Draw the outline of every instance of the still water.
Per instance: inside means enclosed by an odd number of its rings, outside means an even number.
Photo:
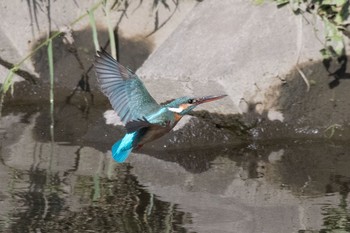
[[[163,139],[131,155],[126,164],[117,164],[111,159],[109,148],[123,133],[121,128],[105,125],[103,115],[105,108],[82,109],[78,106],[58,106],[55,111],[55,133],[53,142],[50,133],[50,115],[46,107],[39,106],[15,107],[4,108],[0,129],[1,154],[0,173],[0,232],[209,232],[240,232],[244,233],[255,232],[279,233],[284,232],[350,232],[349,192],[350,188],[350,144],[331,141],[317,141],[297,140],[259,143],[255,142],[240,146],[232,146],[228,143],[198,147],[170,147],[176,140]]]

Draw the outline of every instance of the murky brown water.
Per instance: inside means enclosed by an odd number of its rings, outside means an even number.
[[[87,110],[78,105],[71,104],[58,106],[55,111],[55,142],[51,142],[49,130],[50,120],[48,108],[44,106],[19,106],[5,107],[0,127],[1,144],[0,195],[0,232],[7,232],[243,232],[350,232],[349,192],[350,188],[350,145],[331,141],[272,141],[261,144],[254,142],[239,147],[228,138],[226,142],[203,146],[194,145],[178,146],[180,136],[194,134],[193,144],[197,137],[195,131],[187,132],[191,127],[180,130],[132,155],[126,164],[116,164],[110,157],[109,147],[123,134],[123,129],[104,124],[103,114],[106,106],[92,107]],[[201,137],[212,139],[202,133]]]

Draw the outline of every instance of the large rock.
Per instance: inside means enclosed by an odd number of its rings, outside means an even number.
[[[350,135],[349,122],[349,107],[350,101],[348,97],[349,83],[341,79],[348,79],[348,74],[340,74],[335,78],[330,74],[338,68],[332,65],[330,71],[323,65],[320,50],[323,46],[319,39],[323,37],[322,32],[323,26],[317,18],[307,19],[294,15],[288,7],[277,9],[275,3],[266,3],[262,5],[255,5],[252,1],[240,0],[234,1],[226,0],[222,1],[206,0],[196,6],[171,36],[150,57],[137,72],[145,80],[148,87],[158,100],[168,99],[184,95],[228,94],[229,98],[202,106],[207,110],[221,114],[234,114],[241,113],[249,125],[253,126],[252,135],[260,139],[305,137],[348,139]],[[303,72],[311,86],[309,91],[296,66]]]
[[[277,9],[275,4],[254,5],[252,1],[241,0],[235,1],[226,0],[222,1],[207,0],[196,6],[189,15],[165,43],[156,51],[151,56],[137,72],[143,77],[151,90],[160,99],[164,99],[185,94],[194,95],[225,93],[229,94],[230,100],[221,101],[205,106],[206,109],[222,113],[241,113],[247,111],[247,103],[263,103],[259,107],[259,111],[273,107],[274,103],[280,92],[277,87],[282,83],[279,78],[287,73],[295,65],[299,55],[297,46],[302,45],[299,62],[308,61],[312,59],[320,59],[319,50],[322,46],[315,37],[312,26],[294,15],[290,9]]]
[[[169,3],[170,11],[163,7],[158,8],[158,15],[150,2],[143,2],[140,9],[135,1],[126,8],[127,17],[122,18],[119,31],[120,59],[121,63],[135,69],[143,64],[138,72],[153,96],[160,102],[184,95],[203,95],[225,93],[230,97],[200,107],[219,115],[200,114],[220,128],[236,129],[238,124],[232,114],[242,113],[249,128],[254,128],[252,135],[262,139],[270,138],[310,136],[324,137],[326,132],[328,136],[344,139],[350,138],[350,129],[347,124],[350,119],[348,109],[349,101],[347,97],[348,83],[339,79],[336,84],[341,83],[334,89],[330,89],[328,85],[330,73],[323,67],[319,50],[322,46],[315,35],[313,26],[322,29],[317,20],[311,24],[300,16],[296,16],[287,8],[278,9],[271,3],[256,6],[252,1],[238,0],[233,2],[228,0],[220,1],[207,0],[199,3],[195,1],[185,2],[180,1],[178,6]],[[43,6],[35,11],[32,5],[28,5],[20,18],[17,11],[24,2],[16,1],[10,4],[3,2],[0,11],[4,19],[0,24],[0,30],[4,31],[0,38],[5,49],[0,50],[0,55],[5,57],[10,62],[16,62],[36,45],[45,39],[50,22],[53,30],[60,30],[61,26],[68,24],[90,6],[92,2],[78,2],[77,6],[57,2],[52,2],[50,17],[56,21],[47,21],[47,12]],[[91,76],[88,80],[92,91],[99,91],[91,67],[94,51],[88,19],[82,21],[73,28],[74,45],[66,45],[60,37],[54,40],[55,77],[61,89],[57,88],[56,101],[66,100],[83,75]],[[42,86],[38,85],[34,88],[19,86],[20,91],[14,93],[12,100],[22,102],[43,100],[48,101],[48,70],[46,49],[44,48],[22,67],[47,82]],[[95,11],[102,45],[107,39],[105,17],[101,9]],[[297,62],[312,85],[308,93],[305,83],[298,72],[293,69]],[[113,25],[117,24],[122,12],[114,11],[111,16]],[[158,22],[159,30],[152,34],[156,18]],[[85,104],[86,96],[80,96],[80,104]],[[5,77],[7,69],[0,69],[0,74]],[[36,26],[36,17],[40,24]],[[61,8],[66,10],[57,12]],[[11,19],[16,16],[18,20]]]

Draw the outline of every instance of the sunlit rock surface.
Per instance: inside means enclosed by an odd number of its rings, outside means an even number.
[[[232,114],[241,113],[248,127],[253,127],[252,135],[257,139],[304,138],[324,138],[329,137],[342,140],[350,139],[349,118],[349,107],[350,101],[346,93],[349,88],[348,75],[345,71],[336,78],[332,74],[338,67],[325,68],[319,51],[323,46],[318,40],[314,32],[315,27],[322,38],[323,26],[317,20],[311,23],[302,17],[295,16],[288,7],[277,9],[275,4],[267,3],[258,6],[251,1],[242,0],[233,2],[228,0],[222,1],[207,0],[197,5],[168,39],[146,61],[138,71],[152,93],[156,93],[157,99],[162,100],[184,95],[229,94],[228,98],[199,107],[214,113]],[[310,87],[309,92],[305,82],[295,68],[297,61],[300,68],[309,81]],[[169,91],[158,92],[168,87]]]
[[[226,113],[233,113],[244,112],[239,103],[243,99],[248,103],[261,103],[264,111],[276,106],[275,100],[281,95],[278,87],[282,84],[281,79],[296,63],[298,57],[300,54],[300,63],[313,59],[320,60],[319,49],[323,46],[317,40],[312,29],[312,25],[297,17],[287,8],[278,10],[275,5],[268,3],[256,6],[252,1],[241,0],[233,2],[229,0],[220,1],[210,0],[203,2],[195,7],[175,31],[151,56],[143,65],[138,72],[146,81],[152,91],[157,92],[162,87],[171,87],[172,91],[159,93],[159,98],[166,99],[174,95],[173,90],[175,90],[175,96],[186,94],[201,95],[208,93],[227,93],[231,100],[223,103],[214,103],[204,108],[215,112]],[[299,43],[303,45],[299,55],[298,50]],[[301,89],[306,90],[305,86]]]
[[[250,134],[257,140],[288,138],[330,138],[345,140],[350,139],[350,134],[347,91],[350,85],[346,80],[346,73],[336,79],[330,75],[334,70],[326,70],[322,63],[319,51],[322,45],[316,39],[312,24],[307,23],[305,19],[293,15],[288,8],[278,9],[271,3],[256,5],[251,1],[210,1],[193,1],[170,2],[168,10],[164,4],[155,9],[150,2],[144,2],[140,5],[134,0],[126,7],[127,18],[122,11],[113,11],[111,17],[115,25],[122,16],[118,36],[120,62],[135,70],[141,66],[137,71],[156,100],[160,102],[185,95],[196,96],[226,93],[229,97],[199,107],[198,110],[205,110],[219,115],[207,114],[196,114],[208,121],[214,122],[217,127],[231,130],[235,134]],[[87,19],[82,21],[72,28],[74,44],[67,44],[66,38],[58,38],[53,41],[55,67],[56,93],[56,102],[68,102],[82,107],[93,104],[105,106],[105,110],[112,109],[99,90],[92,67],[94,51],[90,27]],[[82,13],[93,3],[89,1],[69,3],[63,7],[56,1],[49,6],[52,10],[50,16],[55,18],[55,24],[47,19],[47,12],[22,1],[16,1],[10,4],[3,1],[0,10],[4,19],[0,24],[0,30],[5,31],[0,37],[4,48],[0,52],[0,56],[9,62],[14,63],[46,39],[50,22],[52,31],[57,30]],[[21,67],[32,74],[38,84],[23,82],[15,86],[14,94],[5,98],[5,103],[12,102],[26,104],[33,102],[48,102],[49,91],[49,73],[46,48],[42,48]],[[108,41],[104,13],[100,9],[95,11],[101,45]],[[311,88],[307,91],[305,82],[294,68],[298,59],[301,69],[309,80]],[[105,116],[108,123],[118,123],[118,118],[107,112]],[[155,18],[166,24],[156,28]],[[15,16],[21,13],[23,17],[13,21],[10,16]],[[1,68],[0,72],[5,78],[8,70]],[[316,20],[314,27],[320,27]],[[65,9],[58,13],[55,9]],[[233,118],[233,114],[243,114]],[[22,79],[15,75],[15,80]]]

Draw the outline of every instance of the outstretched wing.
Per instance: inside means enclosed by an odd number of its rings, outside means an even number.
[[[136,121],[140,119],[143,119],[148,115],[158,110],[160,106],[149,93],[138,76],[120,64],[104,50],[97,52],[94,64],[97,78],[103,92],[109,99],[112,106],[119,116],[124,124],[130,121]]]
[[[143,119],[133,120],[126,123],[125,127],[128,134],[129,133],[130,133],[138,130],[142,128],[148,127],[154,125],[149,122],[148,122],[146,118]]]

